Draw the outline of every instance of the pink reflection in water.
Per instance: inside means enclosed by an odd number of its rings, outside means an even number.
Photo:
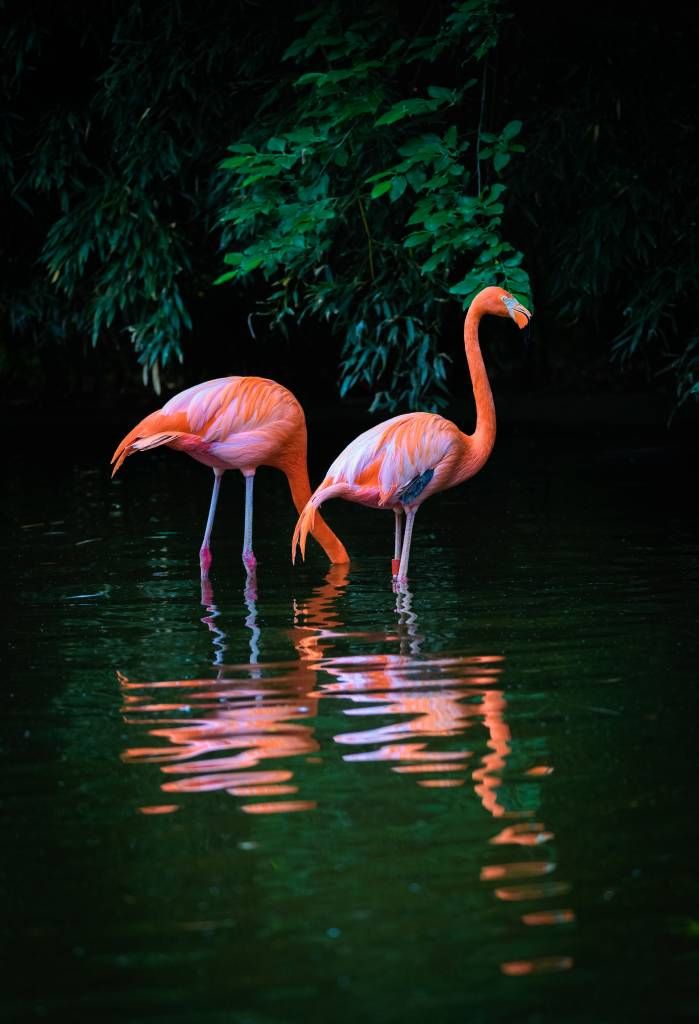
[[[494,817],[528,817],[529,810],[507,806],[501,797],[502,777],[511,747],[504,692],[496,686],[505,660],[499,654],[415,659],[421,641],[409,591],[396,595],[397,631],[360,637],[366,641],[398,642],[402,653],[333,657],[330,652],[340,638],[351,636],[338,615],[337,603],[348,585],[348,566],[334,566],[305,602],[294,603],[294,626],[288,633],[299,660],[259,665],[260,630],[257,624],[256,593],[246,591],[246,625],[251,631],[251,661],[247,665],[228,666],[221,660],[226,643],[210,579],[202,584],[202,600],[208,613],[202,620],[212,634],[218,675],[215,679],[133,682],[120,674],[125,721],[156,742],[129,746],[122,755],[124,762],[157,764],[166,778],[160,785],[167,794],[224,791],[239,798],[257,795],[261,786],[294,786],[292,759],[309,764],[320,762],[315,723],[321,701],[340,700],[344,716],[353,721],[380,718],[380,723],[338,732],[333,739],[341,748],[356,748],[342,756],[349,763],[385,762],[392,771],[424,788],[457,788],[470,781],[484,808]],[[494,842],[527,845],[542,840],[542,832],[515,831],[502,831]],[[483,729],[487,751],[479,757],[473,750],[483,747]],[[468,746],[457,742],[468,735],[473,737]]]
[[[248,613],[244,623],[250,631],[251,660],[248,665],[228,666],[222,662],[227,636],[218,624],[219,616],[210,579],[202,583],[202,601],[209,612],[202,621],[212,633],[218,674],[216,679],[174,680],[148,683],[132,682],[120,673],[125,721],[144,730],[158,744],[131,746],[121,755],[125,762],[157,764],[168,778],[160,787],[167,793],[226,792],[237,798],[296,794],[299,786],[291,784],[293,769],[275,765],[301,756],[309,764],[320,749],[313,730],[318,708],[316,661],[323,655],[318,642],[335,626],[334,604],[346,585],[348,566],[335,566],[302,608],[309,624],[290,631],[301,661],[258,665],[260,634],[256,614],[256,595],[249,587],[244,594]],[[313,809],[315,801],[279,801],[244,805],[250,813],[272,813]],[[265,765],[274,760],[273,769]]]
[[[161,790],[167,794],[226,793],[239,802],[243,813],[258,815],[310,812],[318,805],[305,791],[314,777],[308,771],[300,782],[295,776],[299,765],[318,765],[340,753],[347,770],[360,771],[365,763],[383,763],[404,785],[429,789],[452,789],[469,785],[498,829],[488,841],[491,847],[512,847],[520,859],[481,867],[481,883],[501,883],[490,890],[494,899],[508,903],[549,900],[570,890],[567,883],[543,878],[557,869],[553,860],[526,860],[533,847],[552,842],[554,834],[534,818],[535,808],[521,805],[517,788],[504,783],[513,745],[504,690],[499,685],[505,658],[496,654],[462,657],[419,658],[421,638],[417,632],[417,617],[407,592],[396,595],[397,632],[348,633],[339,616],[336,604],[348,585],[348,567],[336,565],[307,601],[294,604],[294,624],[288,635],[298,657],[294,661],[259,663],[263,637],[257,622],[256,595],[246,592],[246,626],[250,631],[250,663],[234,666],[223,663],[226,638],[209,580],[203,597],[208,613],[202,620],[213,635],[218,678],[133,683],[120,674],[125,722],[148,737],[123,752],[124,762],[157,765],[161,773]],[[503,962],[499,969],[510,977],[570,968],[572,958],[552,956]],[[333,702],[348,724],[334,735],[330,748],[322,751],[314,729],[322,702]],[[399,653],[339,656],[332,651],[349,636],[371,643],[398,643]],[[536,909],[520,915],[523,925],[547,927],[575,920],[572,910]],[[554,768],[540,761],[540,751],[536,763],[518,767],[518,775],[533,792]],[[172,814],[179,804],[156,804],[138,809],[142,814]],[[508,885],[520,879],[540,879],[526,884]]]
[[[334,741],[343,746],[371,748],[342,756],[347,762],[393,762],[392,771],[405,776],[427,776],[452,775],[451,779],[434,777],[415,779],[423,787],[446,788],[462,785],[467,777],[467,764],[474,756],[471,748],[430,749],[434,741],[462,737],[467,731],[485,724],[488,734],[488,746],[497,751],[496,761],[488,753],[480,766],[472,770],[471,777],[478,780],[476,791],[488,809],[498,804],[495,793],[501,781],[492,773],[503,767],[507,749],[502,742],[504,700],[501,692],[491,689],[501,671],[503,659],[499,655],[438,659],[417,661],[406,655],[385,654],[363,658],[359,657],[327,659],[322,663],[324,672],[334,678],[334,683],[321,682],[319,688],[321,695],[357,705],[343,710],[348,718],[382,717],[381,725],[337,733]]]
[[[468,730],[486,728],[489,752],[471,771],[478,795],[491,813],[506,814],[496,795],[508,750],[509,731],[503,721],[505,702],[502,692],[492,689],[503,667],[501,655],[416,660],[411,654],[390,654],[339,658],[327,654],[339,637],[348,638],[337,612],[337,601],[347,587],[348,566],[335,566],[306,602],[295,605],[294,628],[288,633],[300,659],[295,662],[258,664],[260,633],[256,626],[250,665],[228,666],[221,660],[226,641],[209,579],[201,589],[208,614],[202,620],[213,635],[218,677],[207,679],[134,682],[119,674],[126,723],[144,731],[154,743],[129,746],[122,756],[125,762],[156,764],[167,778],[160,786],[166,793],[227,792],[239,798],[258,794],[261,786],[292,785],[293,770],[288,761],[302,757],[307,765],[320,761],[314,726],[321,700],[342,700],[347,718],[382,717],[381,725],[337,733],[333,740],[342,747],[364,748],[342,756],[346,762],[385,761],[398,774],[413,778],[420,787],[445,788],[461,786],[469,778],[465,767],[474,754],[465,747],[444,750],[442,741],[460,737]],[[403,641],[407,635],[411,650],[419,641],[408,592],[396,596],[399,629],[395,636],[379,633],[363,640]],[[245,593],[249,619],[256,616],[255,594]]]

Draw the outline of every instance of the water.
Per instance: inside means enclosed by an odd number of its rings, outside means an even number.
[[[211,587],[200,588],[196,555],[208,501],[209,473],[180,455],[166,452],[131,459],[114,483],[91,455],[48,465],[37,475],[18,462],[8,469],[2,557],[6,642],[12,665],[3,675],[3,858],[5,877],[3,1020],[291,1024],[303,1021],[563,1022],[691,1019],[697,1014],[697,919],[694,701],[698,570],[696,523],[683,461],[658,448],[604,445],[574,438],[504,437],[478,479],[429,501],[417,517],[409,592],[395,594],[389,579],[394,517],[341,503],[327,505],[327,517],[355,556],[351,566],[330,569],[316,546],[303,566],[288,562],[294,516],[282,476],[262,469],[256,487],[257,592],[245,587],[241,563],[243,481],[227,473],[214,537]]]

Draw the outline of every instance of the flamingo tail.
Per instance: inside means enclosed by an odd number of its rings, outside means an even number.
[[[157,447],[170,444],[179,438],[191,436],[182,431],[162,431],[157,433],[153,433],[146,435],[134,436],[134,432],[126,436],[117,448],[111,460],[113,466],[111,477],[117,472],[127,457],[136,452],[145,451]]]
[[[301,556],[305,561],[305,552],[307,539],[309,533],[313,534],[318,540],[319,526],[316,522],[316,515],[317,511],[323,503],[333,497],[343,495],[347,489],[345,484],[333,484],[325,487],[321,485],[311,496],[301,512],[295,528],[292,540],[292,563],[295,563],[297,548],[301,550]],[[338,541],[340,553],[333,561],[337,563],[342,563],[350,561],[342,544]],[[327,532],[332,533],[318,514],[317,519]]]
[[[305,560],[305,553],[308,534],[312,532],[315,523],[316,513],[316,507],[312,497],[304,507],[298,520],[295,528],[292,540],[292,563],[295,563],[297,548],[300,549],[302,560]]]

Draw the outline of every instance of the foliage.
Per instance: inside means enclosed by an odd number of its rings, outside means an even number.
[[[38,247],[38,262],[45,272],[38,281],[34,264],[29,275],[11,282],[12,293],[5,298],[13,331],[28,333],[38,345],[48,328],[56,339],[90,338],[92,343],[127,336],[158,391],[160,367],[183,356],[183,332],[192,326],[187,300],[197,290],[207,288],[213,276],[215,249],[207,240],[215,191],[215,166],[221,146],[212,126],[230,123],[260,50],[249,37],[230,34],[230,11],[209,0],[196,4],[130,2],[125,5],[109,4],[96,19],[80,4],[36,18],[30,9],[7,27],[2,49],[16,58],[3,66],[4,83],[14,106],[22,111],[41,101],[39,117],[7,119],[5,139],[0,138],[0,164],[27,219],[50,225]],[[73,60],[83,77],[76,88],[57,84],[51,72],[58,45],[62,65]],[[237,68],[237,81],[231,81],[231,63]]]
[[[500,282],[530,302],[528,271],[536,285],[537,387],[548,379],[559,387],[636,386],[639,380],[673,395],[678,406],[699,397],[699,343],[693,307],[699,281],[696,235],[699,169],[691,158],[695,132],[692,32],[659,10],[630,18],[612,5],[601,12],[572,7],[563,23],[553,5],[535,5],[541,16],[515,17],[511,0],[430,0],[418,9],[381,0],[347,0],[309,10],[298,0],[274,9],[244,0],[110,0],[47,5],[36,0],[0,0],[0,83],[6,100],[0,130],[4,275],[0,281],[0,369],[6,393],[14,382],[28,389],[62,371],[67,379],[88,364],[132,374],[135,360],[156,389],[163,368],[198,359],[222,338],[220,366],[256,365],[258,339],[235,336],[239,351],[231,358],[232,330],[220,332],[216,311],[223,305],[256,328],[260,317],[297,337],[301,363],[306,335],[335,335],[341,348],[340,394],[359,389],[377,409],[438,407],[445,397],[454,332],[449,319],[485,283]]]
[[[675,159],[676,154],[690,151],[694,128],[693,97],[688,87],[694,56],[681,24],[666,28],[674,37],[666,42],[681,70],[683,47],[687,47],[687,84],[679,71],[669,76],[656,59],[664,16],[656,13],[629,31],[628,18],[622,12],[606,17],[604,31],[592,34],[581,14],[581,26],[572,26],[565,85],[543,110],[526,157],[521,163],[513,191],[536,225],[529,256],[538,269],[538,283],[561,323],[577,324],[590,339],[601,334],[614,361],[627,377],[661,375],[672,380],[678,406],[699,393],[699,339],[694,308],[699,286],[699,255],[696,242],[696,224],[699,217],[699,184],[696,161]],[[655,65],[656,76],[646,74]]]
[[[359,383],[375,391],[372,409],[435,408],[444,402],[447,357],[438,344],[445,304],[469,300],[486,284],[501,283],[529,299],[529,284],[520,253],[502,236],[505,184],[498,178],[518,146],[521,121],[511,121],[498,132],[483,131],[478,75],[486,55],[496,43],[502,9],[494,0],[472,0],[454,4],[429,35],[413,34],[405,24],[399,37],[385,3],[362,5],[350,16],[346,4],[324,5],[301,16],[306,30],[285,51],[289,72],[273,102],[229,148],[230,155],[221,165],[230,174],[230,197],[223,212],[226,272],[217,281],[242,282],[262,275],[268,288],[257,309],[278,325],[318,317],[344,338],[339,390],[342,396]]]

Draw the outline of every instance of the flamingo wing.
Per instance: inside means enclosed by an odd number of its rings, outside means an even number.
[[[426,413],[410,413],[395,417],[371,428],[352,441],[334,461],[316,494],[326,488],[344,485],[346,498],[378,507],[415,500],[431,481],[436,473],[440,478],[461,452],[461,434],[453,423],[436,414]]]
[[[123,439],[113,455],[114,473],[131,453],[163,445],[183,450],[203,462],[223,469],[258,465],[273,456],[303,421],[303,414],[294,396],[275,382],[262,378],[229,376],[197,384],[175,395],[159,410],[146,417]]]
[[[429,493],[449,485],[463,451],[463,436],[454,424],[440,416],[429,413],[409,413],[390,419],[371,428],[353,440],[333,462],[325,478],[313,494],[300,514],[292,540],[292,560],[298,545],[304,558],[307,535],[313,528],[316,511],[324,501],[336,496],[373,507],[389,507],[398,503],[414,503],[429,487]]]
[[[164,407],[163,412],[174,413],[185,411],[192,430],[198,434],[208,453],[222,464],[235,468],[246,466],[254,467],[274,459],[280,450],[301,429],[305,429],[305,419],[299,403],[287,389],[271,380],[255,377],[229,377],[205,382],[177,395]]]

